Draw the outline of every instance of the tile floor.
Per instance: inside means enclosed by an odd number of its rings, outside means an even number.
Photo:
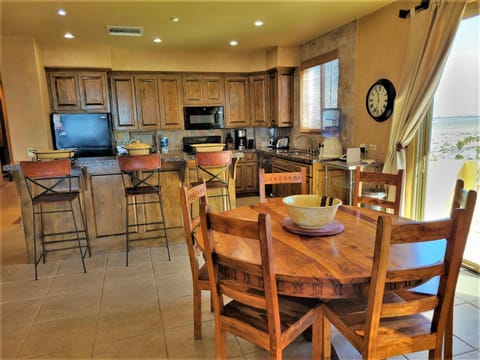
[[[39,266],[39,281],[33,281],[33,265],[26,264],[24,253],[24,243],[19,217],[18,203],[13,183],[7,182],[0,186],[1,224],[1,329],[1,358],[90,359],[136,358],[155,359],[214,359],[214,336],[213,315],[209,310],[209,295],[203,296],[203,340],[193,340],[191,279],[186,248],[180,241],[172,245],[172,261],[167,261],[165,248],[138,249],[132,252],[129,267],[124,267],[124,253],[94,254],[87,262],[88,273],[83,274],[79,257],[59,257]],[[479,346],[479,285],[478,276],[464,269],[459,282],[455,304],[454,349],[455,359],[480,359]],[[266,352],[237,337],[229,336],[228,357],[232,359],[268,359]],[[311,345],[301,337],[284,351],[285,359],[309,359],[311,355]],[[333,336],[340,358],[356,360],[360,356],[337,334]],[[427,359],[425,352],[409,355],[407,359]]]

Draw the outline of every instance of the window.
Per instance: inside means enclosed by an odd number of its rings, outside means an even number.
[[[301,76],[301,132],[321,132],[322,127],[321,110],[325,108],[334,108],[338,107],[338,89],[339,61],[337,51],[335,51],[306,61],[301,64],[302,71]]]

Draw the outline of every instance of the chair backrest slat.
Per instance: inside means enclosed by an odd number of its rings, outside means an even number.
[[[306,170],[303,166],[300,171],[296,172],[265,173],[265,170],[262,168],[259,169],[259,192],[260,202],[262,203],[266,201],[265,187],[266,185],[281,184],[300,184],[301,188],[300,193],[305,195],[307,192],[306,174]]]
[[[360,166],[356,168],[355,177],[355,181],[353,197],[353,205],[358,206],[363,204],[369,207],[379,207],[392,210],[393,214],[398,215],[400,214],[401,203],[403,187],[403,169],[398,170],[397,174],[390,174],[378,172],[370,172],[362,171]],[[381,190],[386,192],[387,197],[384,199],[373,197],[363,193],[364,188],[364,184],[374,185],[376,189],[380,188]],[[395,193],[394,200],[390,200],[390,196],[388,192],[393,191],[393,187],[395,187]]]
[[[133,155],[127,156],[128,155],[118,157],[118,162],[121,170],[130,172],[131,171],[139,171],[159,169],[161,168],[161,154],[149,154],[147,155],[141,155],[131,156]]]
[[[71,172],[71,163],[69,159],[57,159],[59,160],[41,161],[21,161],[20,165],[22,172],[25,177],[36,178],[60,177],[69,176]]]

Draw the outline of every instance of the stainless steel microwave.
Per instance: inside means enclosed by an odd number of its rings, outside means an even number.
[[[184,107],[184,122],[186,131],[187,130],[214,129],[224,128],[224,106],[190,106],[188,107]]]

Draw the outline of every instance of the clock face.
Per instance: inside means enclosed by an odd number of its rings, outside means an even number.
[[[380,79],[375,83],[371,86],[367,93],[366,104],[367,110],[369,114],[374,120],[379,121],[385,121],[392,114],[393,110],[393,106],[395,95],[395,90],[392,83],[385,79]]]

